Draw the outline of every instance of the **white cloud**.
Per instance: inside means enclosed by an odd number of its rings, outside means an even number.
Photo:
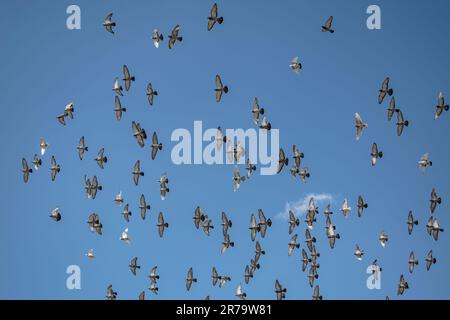
[[[326,205],[333,202],[333,197],[331,194],[323,193],[314,194],[316,193],[311,193],[296,201],[290,202],[286,202],[284,211],[279,213],[277,217],[284,220],[289,220],[289,211],[292,210],[295,216],[300,216],[306,213],[309,206],[309,201],[311,197],[314,197],[315,205],[318,206],[322,203]]]

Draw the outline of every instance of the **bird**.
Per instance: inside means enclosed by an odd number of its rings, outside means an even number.
[[[256,237],[256,233],[260,231],[260,226],[261,225],[257,224],[255,215],[253,214],[251,214],[250,225],[249,229],[250,229],[251,240],[254,241],[255,241]]]
[[[332,214],[334,213],[331,211],[331,206],[332,205],[328,204],[325,209],[324,211],[324,215],[327,217],[328,217]]]
[[[101,148],[98,153],[96,157],[94,159],[99,167],[102,169],[104,169],[104,164],[107,163],[108,158],[104,155],[104,148]]]
[[[433,217],[432,218],[431,216],[427,222],[426,226],[427,232],[430,236],[432,235],[433,227]]]
[[[179,27],[178,23],[172,30],[170,35],[167,37],[169,38],[168,45],[169,49],[172,49],[176,42],[177,41],[181,42],[183,39],[183,37],[179,36],[180,25]]]
[[[232,221],[227,217],[226,213],[222,211],[221,216],[221,221],[222,221],[221,225],[222,225],[223,233],[224,237],[228,232],[228,229],[232,227]],[[202,215],[200,215],[200,221],[202,221],[201,216],[202,218]],[[204,216],[203,215],[203,220],[204,220]]]
[[[56,209],[53,209],[50,215],[50,218],[56,222],[60,221],[62,216],[61,217],[60,209],[58,208],[54,208]]]
[[[54,181],[56,177],[57,173],[59,173],[61,168],[59,164],[58,165],[54,156],[52,156],[51,161],[51,180]]]
[[[138,143],[141,148],[144,147],[144,142],[147,138],[146,132],[145,130],[141,128],[140,124],[135,122],[136,121],[132,121],[132,125],[133,135],[136,139]]]
[[[166,195],[170,190],[167,185],[169,181],[168,176],[167,178],[167,173],[163,173],[160,177],[158,181],[160,185],[160,196],[161,200],[165,200],[166,196]]]
[[[87,253],[85,255],[91,260],[95,258],[94,251],[93,249],[89,249]]]
[[[204,221],[202,221],[201,225],[204,232],[208,237],[210,234],[210,229],[214,229],[214,226],[212,225],[212,221],[213,220],[209,219],[208,215],[205,215],[205,217]]]
[[[159,288],[157,286],[156,282],[151,282],[150,285],[149,289],[152,293],[157,294],[158,294]]]
[[[297,225],[298,227],[300,223],[300,221],[299,219],[295,217],[294,212],[293,214],[292,210],[289,210],[289,234],[293,234],[292,233]]]
[[[361,195],[359,195],[358,198],[358,217],[361,217],[363,212],[363,209],[368,208],[368,204],[364,202],[364,201]]]
[[[340,239],[340,234],[336,234],[335,231],[335,227],[331,222],[327,229],[327,236],[329,241],[330,247],[332,250],[334,247],[336,239]]]
[[[85,140],[84,136],[81,136],[79,143],[77,147],[79,158],[81,160],[83,160],[84,153],[88,151],[88,147],[85,144]]]
[[[288,244],[288,256],[291,256],[293,252],[294,249],[300,247],[300,243],[297,242],[298,235],[296,233],[290,240]]]
[[[444,229],[439,227],[439,221],[436,219],[433,220],[432,229],[432,234],[435,241],[439,240],[438,239],[438,236],[439,232],[444,232]]]
[[[278,161],[277,174],[280,173],[285,165],[287,166],[289,162],[289,160],[285,155],[284,151],[281,147],[279,150],[279,157]]]
[[[147,87],[147,91],[146,93],[148,102],[151,107],[153,104],[154,96],[158,96],[158,91],[154,90],[153,91],[152,83],[148,83]]]
[[[141,300],[145,300],[145,291],[142,291],[139,295],[138,299]]]
[[[131,82],[133,82],[135,81],[135,77],[131,75],[127,66],[128,65],[123,65],[123,73],[124,77],[122,80],[124,81],[125,85],[126,92],[127,90],[128,92],[131,86]]]
[[[375,275],[375,279],[379,279],[380,272],[382,272],[382,268],[379,266],[378,261],[376,258],[372,263],[371,265],[372,269],[372,274]]]
[[[224,239],[222,243],[221,254],[224,254],[226,250],[230,247],[234,247],[234,243],[235,242],[231,241],[229,234],[227,233],[228,234],[224,234]]]
[[[90,214],[87,221],[90,231],[93,232],[95,231],[98,235],[102,235],[102,228],[103,226],[101,222],[100,223],[100,218],[98,214],[94,213],[93,213],[91,214]]]
[[[425,170],[427,166],[432,166],[432,164],[433,164],[431,160],[429,160],[429,153],[426,153],[422,155],[418,163],[420,169],[423,175],[425,172]]]
[[[298,173],[300,178],[303,183],[306,183],[306,179],[309,178],[310,178],[310,173],[308,167],[302,167],[304,168],[299,168],[299,173]]]
[[[388,76],[382,83],[381,89],[379,90],[378,101],[379,104],[382,104],[386,95],[392,96],[394,91],[393,90],[392,88],[389,88],[389,83],[390,79]]]
[[[40,138],[40,143],[41,155],[44,156],[47,148],[49,147],[49,145],[45,140],[44,138]]]
[[[433,214],[438,204],[441,204],[442,200],[440,196],[438,196],[436,191],[435,188],[433,188],[431,193],[430,206],[430,210],[432,214]]]
[[[360,248],[358,244],[356,244],[356,248],[354,254],[356,256],[357,260],[361,261],[363,257],[364,253],[365,252],[361,249]]]
[[[351,212],[351,207],[348,206],[348,203],[346,197],[343,201],[341,208],[341,212],[342,212],[345,218],[347,218],[349,213]]]
[[[321,300],[323,300],[322,294],[321,296],[320,293],[319,285],[316,285],[314,289],[313,297],[312,297],[314,301]]]
[[[388,235],[385,234],[384,231],[381,231],[379,238],[380,243],[383,248],[385,247],[386,243],[389,239]]]
[[[409,287],[408,282],[405,281],[403,274],[400,277],[400,279],[398,287],[397,295],[403,295],[405,290],[410,288]]]
[[[130,212],[129,209],[129,204],[126,204],[122,212],[122,214],[124,218],[128,223],[129,221],[129,216],[133,215],[132,214],[131,210]]]
[[[405,126],[408,127],[409,123],[409,121],[404,119],[402,112],[400,109],[398,109],[397,114],[397,135],[400,136],[401,136],[402,133]]]
[[[313,250],[313,243],[317,242],[316,241],[316,238],[311,236],[310,230],[308,229],[306,229],[305,232],[305,243],[306,243],[309,250],[311,253]]]
[[[157,273],[157,266],[154,266],[151,270],[149,276],[148,276],[150,280],[151,283],[156,283],[156,281],[160,279],[160,277]]]
[[[377,162],[378,157],[379,158],[381,159],[383,157],[383,153],[382,151],[378,151],[378,147],[376,143],[373,143],[372,147],[371,158],[371,162],[372,166],[375,166]]]
[[[292,58],[290,63],[289,66],[296,74],[298,74],[302,68],[302,64],[298,62],[298,56],[296,56]]]
[[[263,116],[259,128],[265,130],[270,131],[272,127],[270,122],[268,122],[266,116]]]
[[[122,107],[121,102],[119,96],[115,96],[115,106],[114,110],[116,119],[119,121],[121,120],[123,112],[126,112],[127,109],[124,107]]]
[[[24,183],[27,183],[29,179],[29,175],[34,171],[30,168],[29,168],[28,164],[25,158],[22,158],[22,170],[23,179]]]
[[[122,93],[123,88],[122,87],[119,83],[119,79],[117,76],[114,81],[112,90],[116,92],[115,93],[119,96],[123,96],[123,91]]]
[[[98,180],[96,176],[94,174],[93,180],[92,178],[92,183],[89,189],[90,193],[90,198],[95,199],[97,192],[102,190],[102,186],[98,183]]]
[[[314,284],[314,280],[317,279],[318,279],[319,276],[316,272],[315,274],[315,269],[311,267],[308,275],[309,283],[311,288],[312,288]]]
[[[311,260],[312,259],[308,258],[307,252],[302,248],[302,269],[303,273],[305,271],[307,267],[309,262],[311,262]]]
[[[214,89],[216,102],[220,102],[222,97],[223,93],[227,94],[229,91],[229,89],[227,85],[223,85],[221,78],[217,73],[215,77],[215,82],[216,88]]]
[[[412,273],[413,273],[414,269],[415,266],[418,265],[418,260],[416,259],[415,258],[414,252],[412,251],[411,250],[408,262],[409,266],[409,272]]]
[[[301,159],[305,158],[304,157],[304,153],[299,151],[298,147],[295,143],[293,146],[293,158],[295,163],[295,167],[298,168],[302,167],[301,166]]]
[[[250,278],[253,278],[253,273],[250,272],[250,269],[248,265],[246,265],[245,270],[244,281],[247,285],[248,283]]]
[[[388,112],[388,121],[390,121],[391,120],[394,113],[395,112],[397,112],[401,109],[396,108],[395,102],[395,98],[393,95],[390,100],[389,107],[387,110]]]
[[[133,275],[136,275],[136,270],[139,269],[140,269],[140,267],[137,263],[137,259],[139,258],[135,257],[133,258],[132,258],[129,264],[130,271],[131,271]]]
[[[227,282],[231,281],[231,277],[224,275],[218,275],[217,271],[214,266],[212,270],[213,286],[215,286],[219,281],[219,287],[222,288]]]
[[[116,300],[117,294],[118,293],[114,291],[111,284],[107,288],[106,299],[109,300]]]
[[[285,294],[287,290],[287,289],[282,287],[278,280],[276,280],[275,283],[275,291],[277,299],[278,300],[283,300],[285,298]]]
[[[262,238],[264,238],[266,233],[267,227],[271,227],[272,226],[272,222],[270,218],[268,219],[267,220],[262,209],[258,209],[259,222],[258,224],[260,233]]]
[[[255,260],[258,261],[259,261],[259,259],[261,255],[265,255],[265,251],[262,248],[259,242],[260,241],[256,241],[255,246]]]
[[[246,164],[247,179],[249,179],[251,175],[252,171],[256,171],[256,165],[254,165],[251,163],[249,158],[248,157]]]
[[[137,186],[139,182],[139,178],[140,176],[144,176],[144,172],[140,170],[140,160],[137,160],[134,165],[132,173],[133,177],[134,184]]]
[[[37,171],[42,164],[42,160],[39,158],[37,154],[34,154],[34,156],[32,162],[33,165],[36,171]]]
[[[437,261],[437,259],[433,257],[433,255],[432,250],[430,250],[427,255],[426,260],[425,258],[426,263],[427,271],[429,271],[432,264],[435,264]]]
[[[152,38],[155,48],[159,48],[159,42],[163,41],[164,38],[162,34],[161,35],[157,29],[154,29],[153,32]]]
[[[69,118],[73,119],[74,115],[73,117],[74,109],[74,103],[72,102],[70,102],[65,106],[64,111],[64,115],[69,117]]]
[[[206,19],[208,19],[207,28],[208,31],[211,31],[216,22],[219,24],[222,24],[224,20],[223,17],[220,16],[219,18],[218,14],[218,10],[217,5],[218,4],[214,3],[210,11],[210,16]]]
[[[358,113],[355,113],[355,118],[356,136],[356,140],[359,140],[361,137],[364,129],[367,128],[368,128],[368,124],[363,122],[362,118],[361,117]]]
[[[169,226],[169,225],[166,221],[165,223],[164,217],[162,212],[159,212],[158,219],[158,223],[157,225],[158,229],[158,233],[161,238],[163,237],[164,232],[165,228],[168,228]]]
[[[241,175],[237,167],[235,165],[233,168],[233,188],[235,193],[239,188],[241,183],[245,181],[246,180],[246,176],[241,176]]]
[[[147,204],[145,198],[144,194],[141,194],[140,201],[140,206],[139,204],[141,218],[144,220],[145,220],[146,215],[146,211],[151,209],[151,208],[150,204]]]
[[[449,110],[449,105],[444,103],[444,97],[442,93],[443,92],[440,92],[438,98],[438,104],[436,105],[435,120],[439,118],[444,110],[447,111]]]
[[[202,209],[198,206],[197,206],[194,212],[194,214],[193,218],[194,224],[197,229],[199,229],[200,223],[205,220],[205,214]]]
[[[66,115],[65,114],[61,114],[57,116],[57,118],[58,122],[62,124],[62,125],[66,125],[65,120]]]
[[[233,163],[234,161],[239,162],[241,158],[245,156],[245,150],[240,141],[238,141],[234,146],[232,141],[228,139],[227,148],[227,159],[228,163]]]
[[[408,214],[407,224],[408,226],[408,234],[411,235],[413,230],[414,225],[418,225],[418,220],[414,220],[413,214],[411,210],[410,210]]]
[[[236,294],[235,294],[239,299],[244,300],[245,300],[246,296],[247,296],[245,292],[243,292],[242,287],[242,286],[243,285],[239,284],[236,290]]]
[[[102,24],[105,29],[109,32],[113,34],[114,34],[113,26],[114,28],[116,25],[116,23],[112,21],[113,12],[112,14],[111,12],[105,19]]]
[[[123,200],[122,191],[120,191],[115,197],[114,201],[115,201],[117,205],[121,206],[123,204]]]
[[[158,150],[162,150],[163,146],[163,144],[159,142],[158,141],[158,137],[156,132],[153,132],[152,138],[152,142],[151,149],[152,149],[151,156],[153,161],[156,157]]]
[[[131,242],[131,240],[128,234],[128,228],[125,228],[125,229],[122,233],[120,237],[120,240],[124,241],[125,243],[130,244]]]
[[[265,111],[264,108],[260,107],[259,102],[257,97],[255,97],[253,102],[251,111],[252,113],[252,117],[255,124],[258,125],[259,121],[259,116],[264,114]]]
[[[216,149],[219,150],[222,148],[223,143],[225,143],[227,142],[227,138],[224,134],[223,136],[223,132],[220,126],[217,129],[215,138],[216,144]]]
[[[322,32],[327,32],[334,33],[334,30],[332,28],[333,16],[330,16],[327,20],[324,26],[322,26]]]
[[[193,269],[194,268],[190,267],[187,273],[186,282],[186,287],[187,291],[189,291],[191,287],[192,283],[196,283],[197,282],[197,278],[194,278],[193,273]]]

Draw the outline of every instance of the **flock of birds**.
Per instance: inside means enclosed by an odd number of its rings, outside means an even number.
[[[301,249],[301,268],[303,272],[310,266],[307,276],[310,286],[314,288],[312,298],[316,300],[322,299],[318,285],[314,286],[314,281],[319,278],[318,270],[320,266],[318,260],[321,254],[316,251],[316,238],[311,234],[320,209],[315,204],[315,199],[311,196],[305,218],[306,228],[304,242],[308,251]],[[262,240],[272,225],[271,218],[267,219],[262,209],[258,209],[258,215],[251,214],[249,229],[251,241],[255,241],[255,254],[244,270],[244,281],[247,285],[260,267],[260,257],[266,254],[257,238],[258,233]],[[390,80],[388,76],[382,83],[378,96],[378,103],[382,104],[387,96],[391,96],[387,112],[388,121],[397,113],[397,135],[401,136],[409,121],[405,119],[402,112],[395,104],[394,91],[390,86]],[[245,150],[239,141],[235,144],[224,136],[222,129],[218,127],[215,141],[218,149],[227,144],[227,154],[229,161],[238,161],[245,156]],[[437,241],[440,232],[444,231],[439,224],[438,219],[434,218],[434,212],[442,200],[433,187],[430,199],[430,208],[431,216],[426,225],[427,233]],[[289,211],[289,225],[288,232],[291,237],[288,243],[288,255],[291,256],[301,245],[296,229],[300,224],[300,220],[293,211]],[[309,168],[300,166],[305,154],[299,150],[297,145],[293,145],[293,165],[289,172],[296,178],[297,174],[304,183],[310,176]],[[194,210],[193,222],[196,229],[201,229],[207,236],[214,227],[213,222],[202,208],[198,207]],[[251,111],[253,121],[260,129],[270,131],[272,126],[266,117],[264,108],[260,107],[258,99],[254,98]],[[221,222],[223,237],[221,252],[223,254],[234,245],[229,232],[233,225],[226,213],[222,211]],[[332,250],[340,236],[331,220],[332,213],[330,203],[323,212],[326,220],[326,235]],[[119,77],[114,79],[112,90],[115,94],[115,118],[120,121],[125,110],[120,100],[124,93]],[[234,166],[233,182],[234,192],[238,190],[241,183],[249,179],[256,166],[246,159],[246,175],[241,175],[238,168]],[[103,190],[95,174],[91,179],[84,175],[86,197],[95,199],[98,191]],[[142,149],[145,145],[148,133],[134,120],[131,126],[133,135]],[[221,24],[225,21],[218,13],[217,4],[214,4],[207,19],[207,30],[211,31],[216,24]],[[102,236],[102,223],[98,214],[93,213],[88,216],[87,224],[90,230]],[[227,274],[220,274],[215,267],[212,267],[212,285],[222,287],[232,279]],[[215,83],[215,101],[220,102],[223,95],[229,92],[228,86],[224,85],[220,76],[216,74]],[[66,119],[74,119],[74,103],[70,102],[65,107],[63,112],[56,118],[62,125],[66,125]],[[180,26],[176,24],[168,37],[168,46],[171,50],[177,42],[181,42]],[[355,118],[356,140],[360,139],[368,125],[357,112]],[[165,199],[169,190],[167,173],[163,173],[158,180],[161,200]],[[153,266],[149,274],[150,284],[149,290],[154,294],[158,293],[158,281],[157,266]],[[159,141],[157,133],[153,131],[151,146],[151,158],[155,159],[163,144]],[[130,90],[132,83],[136,80],[124,64],[122,80],[126,91]],[[443,112],[450,110],[441,92],[436,106],[435,119],[439,118]],[[374,141],[370,155],[372,167],[376,165],[377,161],[383,157],[383,153]],[[137,186],[144,173],[138,160],[131,171],[133,182]],[[157,227],[159,236],[164,237],[164,230],[169,227],[162,212],[158,213]],[[186,273],[186,288],[188,292],[197,281],[192,266]],[[280,147],[277,174],[290,162],[284,150]],[[151,208],[142,193],[139,204],[140,216],[145,221],[147,211]],[[408,234],[412,234],[413,230],[419,223],[410,210],[406,221]],[[116,25],[111,12],[103,22],[104,29],[113,34]],[[280,300],[285,298],[287,290],[275,279],[274,290],[276,298]],[[433,166],[428,154],[426,152],[417,163],[423,174],[428,166]],[[52,155],[50,169],[53,182],[62,168]],[[23,181],[27,183],[33,171],[23,157],[22,168]],[[77,147],[79,159],[83,160],[85,153],[89,151],[83,135]],[[94,159],[102,170],[108,160],[102,147]],[[357,217],[362,217],[363,211],[369,207],[360,194],[357,200]],[[397,294],[401,295],[410,287],[402,273],[399,280]],[[154,99],[158,94],[149,82],[146,93],[149,105],[153,105]],[[289,66],[297,75],[303,67],[298,58],[294,57]],[[430,250],[425,259],[427,271],[438,261]],[[412,251],[408,259],[409,273],[420,263]],[[157,49],[165,37],[155,29],[152,38],[154,45]],[[137,257],[133,257],[129,263],[130,272],[135,275],[140,267]],[[330,16],[322,27],[322,32],[334,33],[332,26],[333,16]],[[346,219],[352,210],[345,198],[340,210]],[[366,252],[356,243],[354,254],[357,260],[362,260]],[[41,158],[36,153],[31,163],[36,172],[43,163]],[[60,221],[62,216],[59,208],[54,208],[49,217],[56,222]],[[125,204],[121,215],[128,223],[132,214],[129,208],[129,204]],[[236,297],[244,300],[247,296],[240,282],[236,289]],[[390,237],[382,230],[378,240],[384,248]],[[113,300],[118,296],[110,284],[106,292],[106,298]],[[120,240],[130,244],[131,239],[127,227],[120,236]],[[45,139],[41,138],[40,143],[41,156],[44,156],[49,145]],[[382,270],[377,260],[372,263],[373,274],[377,277]],[[125,203],[121,191],[113,199],[119,207]],[[90,249],[85,255],[90,259],[95,259],[94,250]],[[139,294],[139,299],[145,299],[145,290]]]

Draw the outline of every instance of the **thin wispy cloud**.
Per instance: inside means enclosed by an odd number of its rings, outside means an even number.
[[[306,213],[309,205],[310,198],[313,197],[316,205],[317,206],[324,204],[326,205],[333,202],[333,195],[326,193],[311,193],[306,195],[302,198],[296,201],[290,202],[286,202],[285,205],[284,211],[278,213],[277,218],[285,220],[289,220],[289,211],[293,211],[295,216],[300,216]]]

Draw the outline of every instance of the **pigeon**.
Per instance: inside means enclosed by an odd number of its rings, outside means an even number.
[[[314,280],[319,278],[317,277],[319,277],[317,273],[316,274],[314,268],[311,267],[308,275],[309,283],[311,288],[312,288],[314,284]]]
[[[277,174],[280,173],[285,165],[287,166],[289,162],[289,160],[285,155],[284,151],[281,147],[279,150],[279,157],[278,161]]]
[[[125,87],[126,91],[130,91],[129,90],[131,86],[131,82],[133,82],[135,81],[135,77],[130,75],[129,69],[128,69],[127,65],[123,65],[123,72],[124,78],[122,79],[124,82],[125,83]]]
[[[253,259],[250,260],[250,265],[251,273],[253,274],[255,270],[260,269],[260,264],[256,261]]]
[[[100,185],[99,184],[96,176],[94,176],[92,180],[92,182],[90,190],[90,194],[92,199],[95,199],[97,192],[102,190],[102,186]]]
[[[228,230],[228,229],[232,227],[232,221],[228,219],[228,218],[225,212],[223,212],[222,211],[221,218],[222,223],[221,223],[223,231],[223,235],[225,236],[227,234]],[[200,216],[200,221],[201,219],[201,214]]]
[[[296,74],[298,74],[302,68],[302,64],[298,62],[298,56],[292,58],[290,63],[289,66]]]
[[[241,158],[245,155],[245,150],[242,145],[240,141],[237,142],[235,146],[234,144],[233,146],[232,141],[228,141],[227,146],[227,153],[228,163],[233,163],[233,161],[239,162]]]
[[[219,24],[222,24],[224,20],[223,17],[218,17],[218,12],[217,5],[215,2],[211,9],[210,14],[210,15],[208,18],[207,29],[208,31],[212,30],[212,29],[216,22]]]
[[[289,234],[293,234],[292,233],[297,225],[298,227],[300,223],[300,221],[299,219],[295,217],[294,212],[293,214],[292,210],[289,210]]]
[[[168,45],[169,49],[172,49],[176,42],[176,41],[180,41],[180,43],[183,39],[184,38],[178,35],[179,34],[180,26],[177,24],[172,30],[170,35],[168,36],[169,40]]]
[[[146,216],[146,212],[148,209],[149,211],[151,207],[150,204],[147,204],[145,198],[144,194],[141,194],[140,201],[140,206],[139,204],[141,218],[142,218],[144,221]]]
[[[210,234],[210,229],[214,229],[214,226],[212,225],[212,221],[213,220],[209,219],[208,215],[205,215],[205,218],[201,225],[204,232],[208,237]]]
[[[156,283],[156,282],[160,277],[161,276],[157,275],[157,266],[154,266],[151,270],[149,276],[148,276],[150,280],[151,283]]]
[[[54,208],[56,209],[53,209],[50,215],[50,217],[53,221],[57,222],[61,220],[61,216],[60,209],[58,208]]]
[[[322,32],[327,32],[334,33],[334,30],[332,28],[333,16],[330,16],[327,20],[324,26],[322,26]]]
[[[265,251],[263,250],[262,249],[260,244],[259,241],[256,241],[255,248],[255,260],[258,261],[259,261],[259,259],[261,255],[265,255]]]
[[[59,163],[58,165],[54,156],[52,156],[51,161],[51,177],[52,181],[54,181],[56,177],[57,173],[61,172],[60,171],[60,167]]]
[[[341,212],[342,212],[345,218],[347,218],[349,213],[351,212],[351,207],[348,206],[348,203],[346,197],[343,201],[341,208]]]
[[[409,266],[409,272],[412,273],[413,273],[414,269],[415,266],[418,265],[418,260],[416,259],[415,258],[414,252],[412,251],[411,251],[408,262]]]
[[[98,214],[94,213],[93,213],[89,215],[88,220],[88,225],[91,232],[95,232],[94,231],[99,235],[102,235],[102,228],[103,226],[101,222],[100,223],[100,218]]]
[[[405,126],[408,127],[409,123],[409,121],[408,120],[404,120],[404,118],[401,110],[398,110],[397,113],[397,135],[400,136],[401,136],[402,133]]]
[[[261,225],[257,224],[256,219],[254,214],[251,215],[250,224],[250,228],[249,226],[251,238],[252,241],[255,241],[256,235],[256,233],[260,231],[260,226]]]
[[[119,121],[121,120],[123,112],[126,112],[126,108],[122,107],[121,102],[119,96],[115,96],[115,106],[114,110],[116,119]]]
[[[196,283],[197,281],[197,280],[193,275],[193,267],[189,268],[186,279],[186,287],[188,291],[189,291],[193,282]]]
[[[291,256],[295,248],[299,248],[300,246],[300,245],[297,241],[298,236],[296,233],[290,240],[288,244],[288,256]]]
[[[102,169],[104,169],[104,163],[107,163],[107,159],[108,160],[106,156],[104,156],[104,148],[101,148],[98,153],[95,159],[94,159],[99,167]]]
[[[432,166],[432,162],[433,161],[429,160],[429,153],[425,153],[420,159],[418,163],[420,169],[423,175],[425,172],[425,170],[427,166]]]
[[[235,166],[233,169],[233,184],[234,192],[235,192],[239,189],[240,185],[240,183],[245,181],[246,180],[246,176],[241,176],[239,171],[237,167]]]
[[[425,259],[426,263],[427,271],[429,271],[432,264],[435,264],[437,261],[437,259],[433,257],[433,255],[432,250],[430,250],[427,255],[426,260]]]
[[[379,238],[380,243],[383,248],[385,247],[386,243],[387,242],[389,238],[388,235],[385,234],[384,231],[381,231]]]
[[[299,169],[299,176],[302,182],[305,183],[306,183],[306,178],[309,178],[310,177],[310,173],[308,168],[306,167],[304,167]]]
[[[239,284],[236,290],[236,295],[239,299],[244,300],[245,300],[246,296],[247,296],[245,292],[243,292],[242,287],[242,286],[243,285]]]
[[[155,90],[154,91],[151,83],[150,82],[147,86],[147,90],[146,95],[147,95],[147,99],[151,107],[153,104],[153,100],[155,95],[156,96],[158,95],[158,91]]]
[[[217,282],[220,280],[220,276],[219,276],[215,267],[213,265],[212,270],[212,280],[213,286],[216,286]]]
[[[313,243],[317,242],[315,237],[311,237],[311,233],[310,233],[309,229],[306,229],[305,234],[305,243],[306,243],[309,250],[311,253],[313,250]]]
[[[87,198],[90,199],[92,199],[92,193],[91,195],[92,185],[89,178],[88,179],[87,175],[84,175],[85,189]]]
[[[167,185],[169,181],[166,173],[163,173],[160,177],[158,181],[160,184],[160,196],[161,200],[165,200],[166,195],[170,190],[167,186]]]
[[[227,141],[227,137],[223,135],[223,132],[220,126],[217,129],[215,138],[216,144],[216,149],[219,150],[222,148],[223,143],[226,143]]]
[[[234,243],[235,242],[231,241],[229,234],[225,234],[224,237],[224,239],[222,243],[221,254],[224,254],[226,250],[230,247],[234,247]]]
[[[304,272],[306,269],[309,262],[311,262],[311,259],[309,259],[306,251],[302,248],[302,271]]]
[[[162,42],[164,38],[162,34],[159,34],[158,30],[154,28],[152,38],[155,48],[159,48],[159,43],[161,40]]]
[[[198,229],[199,229],[200,223],[204,221],[205,219],[205,214],[202,209],[201,209],[198,205],[196,209],[195,209],[193,218],[195,227]],[[225,230],[224,233],[225,235]]]
[[[141,300],[145,300],[145,291],[142,291],[139,295],[138,299]]]
[[[94,251],[93,249],[89,249],[87,253],[85,255],[91,260],[95,258]]]
[[[165,223],[164,217],[162,212],[159,212],[158,218],[158,222],[157,226],[158,228],[158,233],[161,238],[162,238],[164,233],[164,229],[169,227],[169,225],[166,221]]]
[[[106,30],[111,33],[114,34],[113,26],[114,28],[116,25],[116,23],[112,21],[112,17],[113,13],[110,13],[105,19],[103,22],[103,28],[104,26]]]
[[[133,168],[133,170],[132,172],[134,184],[137,186],[139,182],[139,178],[140,176],[144,176],[144,172],[140,170],[140,160],[137,160]]]
[[[329,204],[328,204],[325,209],[324,214],[327,218],[332,214],[334,213],[332,212],[330,207],[332,206]]]
[[[120,240],[124,241],[125,243],[130,244],[131,240],[128,234],[128,228],[126,228],[122,233],[120,237]]]
[[[111,284],[107,288],[106,299],[109,300],[116,300],[117,294],[118,293],[114,291]]]
[[[58,122],[62,124],[62,125],[66,125],[65,120],[66,115],[65,114],[61,114],[57,116],[57,118]]]
[[[361,117],[358,113],[355,113],[355,118],[356,136],[356,140],[359,140],[361,137],[364,129],[367,128],[368,128],[368,124],[363,122],[362,118]]]
[[[45,154],[46,150],[49,146],[49,145],[45,140],[44,138],[40,138],[40,143],[41,155],[43,156]]]
[[[212,270],[213,286],[215,286],[219,281],[219,287],[222,288],[227,282],[231,281],[231,278],[229,276],[223,275],[218,275],[217,271],[214,266]]]
[[[403,295],[405,289],[409,289],[409,285],[408,284],[405,280],[403,275],[401,275],[398,287],[397,295]]]
[[[388,111],[388,121],[390,121],[391,120],[394,113],[395,112],[397,112],[401,109],[396,108],[395,103],[395,97],[392,96],[390,100]]]
[[[435,188],[433,188],[431,193],[430,206],[430,210],[432,214],[433,214],[438,204],[441,204],[442,200],[437,194]]]
[[[253,278],[253,273],[251,273],[248,265],[246,265],[245,270],[244,281],[247,285],[248,283],[250,278]]]
[[[36,169],[37,171],[42,164],[42,160],[38,157],[37,153],[36,155],[35,153],[32,161],[33,167],[34,165],[35,171]]]
[[[259,121],[259,117],[260,115],[264,115],[264,108],[261,108],[259,105],[258,99],[259,98],[255,97],[253,102],[251,111],[252,113],[252,117],[255,124],[258,125]]]
[[[123,204],[123,200],[122,191],[120,191],[115,197],[114,201],[115,201],[117,205],[121,206]]]
[[[430,236],[432,235],[433,227],[433,217],[430,217],[426,225],[427,231],[427,232]]]
[[[361,217],[363,212],[364,207],[365,208],[368,208],[368,204],[364,202],[364,201],[361,195],[359,195],[358,198],[358,217]]]
[[[321,300],[323,300],[323,298],[320,294],[319,287],[319,285],[316,285],[314,289],[313,297],[312,297],[314,301]]]
[[[256,165],[252,165],[249,158],[248,158],[246,163],[247,179],[249,179],[251,175],[252,171],[256,171]]]
[[[215,93],[215,96],[216,102],[220,102],[222,97],[222,94],[225,93],[225,94],[228,93],[229,89],[228,86],[222,84],[222,82],[221,78],[218,74],[215,76],[215,80],[216,88],[214,89]]]
[[[373,143],[372,148],[371,156],[371,160],[372,166],[375,166],[378,158],[380,158],[380,160],[383,156],[383,152],[382,151],[378,151],[378,148],[376,143]]]
[[[131,210],[130,212],[129,209],[129,204],[126,204],[122,212],[122,216],[123,215],[125,220],[128,222],[129,222],[129,216],[133,215],[132,214]]]
[[[64,115],[69,117],[69,118],[73,119],[74,108],[74,104],[73,102],[69,102],[65,107],[64,111]]]
[[[391,88],[389,88],[389,84],[390,78],[388,77],[383,81],[380,91],[379,89],[378,102],[380,104],[382,104],[386,95],[392,96],[393,94],[393,89]]]
[[[316,222],[315,215],[315,210],[313,211],[309,211],[309,209],[306,215],[306,219],[304,221],[307,225],[308,229],[311,230],[313,229],[313,223]]]
[[[88,151],[88,147],[85,144],[85,140],[84,136],[82,136],[79,141],[79,143],[77,147],[79,158],[80,160],[84,160],[83,159],[84,152]]]
[[[340,235],[335,233],[335,226],[333,226],[330,222],[330,224],[327,229],[327,235],[329,242],[331,250],[332,249],[334,248],[335,243],[336,239],[340,239]]]
[[[282,287],[278,280],[276,280],[275,283],[275,291],[277,299],[277,300],[281,300],[285,298],[285,294],[287,290],[287,289]]]
[[[356,248],[354,254],[356,256],[357,260],[361,261],[363,257],[364,253],[365,252],[361,249],[360,248],[358,244],[356,244]]]
[[[139,258],[135,257],[130,261],[129,265],[130,271],[134,274],[132,275],[136,275],[136,270],[139,269],[140,269],[140,267],[137,263],[137,259]]]
[[[267,227],[271,227],[272,223],[271,219],[266,219],[266,218],[262,209],[258,209],[259,222],[258,224],[260,233],[262,238],[264,238],[266,233]]]
[[[443,232],[444,230],[445,229],[440,228],[439,223],[437,219],[434,219],[432,227],[432,232],[434,240],[436,241],[438,240],[438,236],[439,232]]]
[[[122,86],[119,83],[119,79],[117,76],[114,81],[113,88],[112,90],[116,92],[117,95],[122,96],[123,96],[122,90],[123,90]]]
[[[408,214],[407,224],[408,226],[408,234],[411,235],[413,230],[414,225],[418,225],[418,220],[414,220],[414,218],[411,209]]]
[[[261,121],[261,123],[259,127],[261,129],[269,131],[271,130],[271,123],[267,121],[266,115],[265,117],[264,115]]]
[[[28,164],[25,158],[22,158],[22,170],[23,179],[24,183],[27,183],[29,179],[29,174],[30,174],[34,171],[30,168],[29,168]]]
[[[159,287],[158,289],[156,282],[151,282],[150,285],[149,290],[154,294],[158,294]]]
[[[438,97],[438,103],[436,107],[435,118],[435,120],[438,119],[444,110],[447,111],[449,110],[449,105],[444,103],[444,97],[441,91]]]
[[[295,167],[300,168],[301,166],[301,159],[305,158],[304,157],[304,153],[299,151],[298,147],[294,143],[293,148],[293,158],[295,163]]]
[[[307,210],[307,214],[310,218],[311,221],[315,221],[315,217],[317,213],[318,215],[318,207],[315,206],[315,203],[314,198],[312,195],[309,200],[308,208]]]
[[[377,259],[375,259],[372,263],[371,268],[372,266],[372,274],[375,275],[375,279],[377,280],[379,279],[379,275],[381,271],[382,273],[382,269],[379,265]]]
[[[156,157],[158,150],[162,150],[163,146],[163,144],[159,142],[158,141],[158,137],[155,131],[152,136],[152,142],[151,149],[152,149],[151,156],[153,161]]]

